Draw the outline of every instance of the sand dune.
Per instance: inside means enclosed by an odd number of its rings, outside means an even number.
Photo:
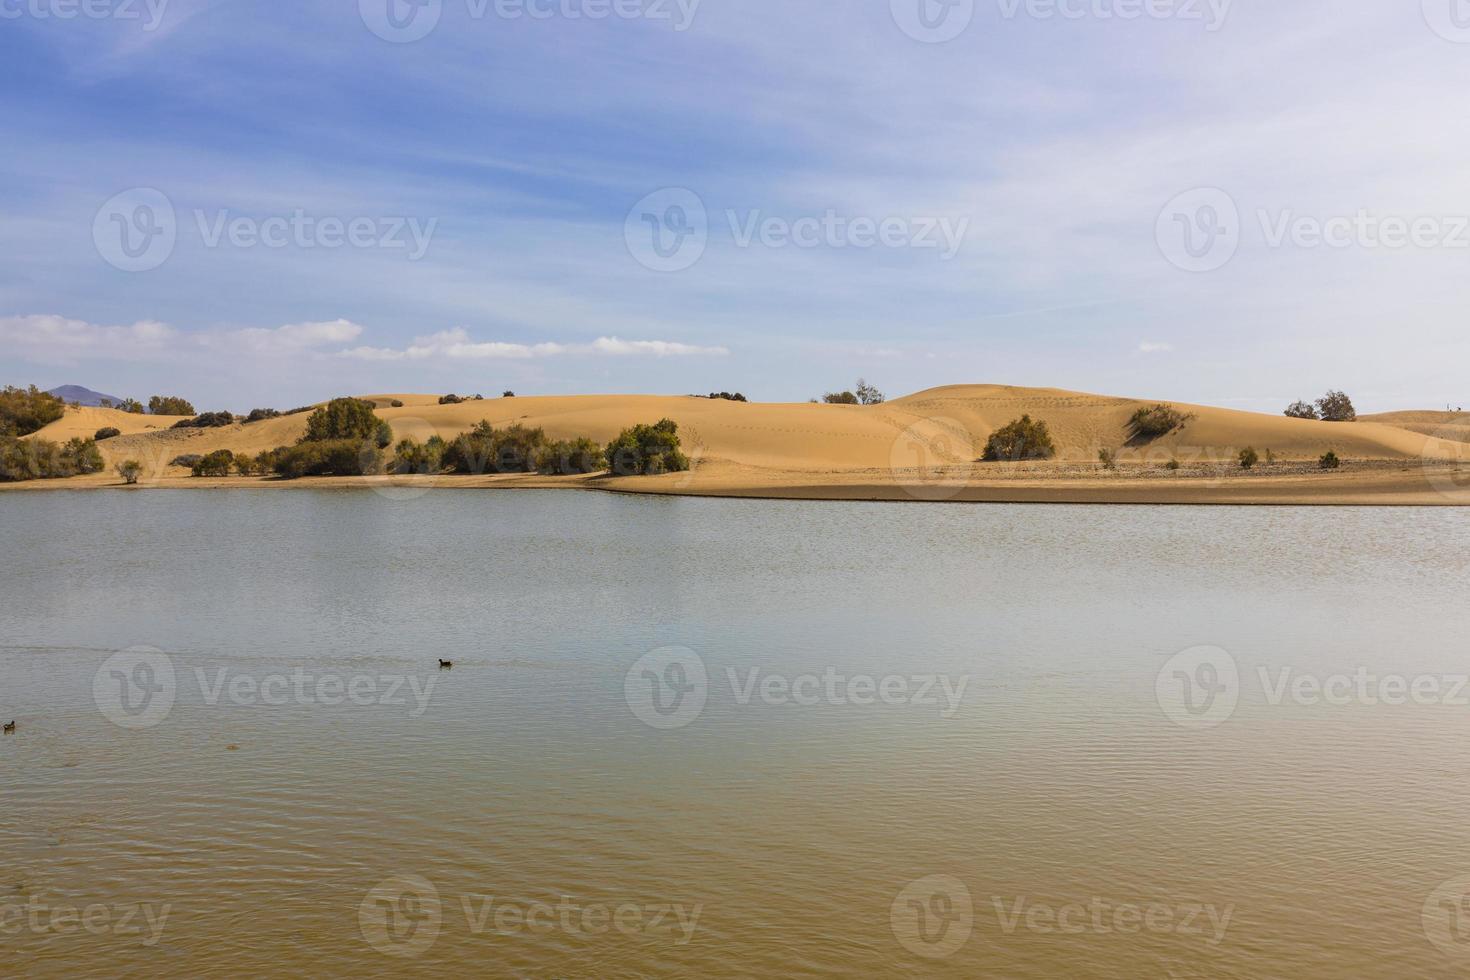
[[[1163,463],[1178,459],[1181,469],[1170,473],[1176,490],[1192,477],[1215,483],[1240,475],[1234,457],[1247,445],[1275,461],[1249,474],[1250,480],[1311,478],[1313,495],[1357,480],[1354,499],[1384,491],[1382,472],[1403,470],[1422,483],[1424,468],[1470,462],[1470,438],[1461,441],[1455,417],[1437,413],[1399,413],[1343,424],[1175,403],[1190,418],[1182,429],[1143,445],[1130,445],[1127,421],[1134,412],[1157,402],[1067,391],[990,385],[960,385],[931,389],[875,406],[740,403],[689,397],[651,396],[565,396],[492,399],[440,406],[435,395],[395,394],[367,395],[400,438],[452,437],[485,420],[498,427],[516,424],[544,428],[552,439],[584,435],[605,443],[625,427],[666,417],[678,422],[685,447],[697,461],[695,473],[656,479],[583,481],[614,489],[685,493],[733,493],[741,495],[982,499],[992,484],[1019,495],[1022,484],[1107,487],[1128,480],[1130,500],[1140,494],[1140,476],[1164,483]],[[181,479],[187,472],[168,463],[176,457],[224,448],[251,454],[297,441],[305,430],[307,414],[212,429],[167,429],[176,421],[83,407],[41,431],[36,437],[61,440],[112,424],[126,434],[99,444],[109,465],[123,459],[139,459],[151,481]],[[1020,464],[977,464],[990,433],[1024,413],[1048,423],[1059,451],[1054,461]],[[1317,474],[1315,460],[1331,449],[1350,464],[1339,474]],[[1120,461],[1117,473],[1105,473],[1096,466],[1100,449],[1112,450]],[[489,477],[479,482],[537,484],[537,477]],[[1365,490],[1364,468],[1380,473],[1380,482]]]

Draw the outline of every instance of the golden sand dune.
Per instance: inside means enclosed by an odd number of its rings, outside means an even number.
[[[63,417],[45,428],[34,437],[63,442],[74,437],[91,438],[99,430],[110,427],[115,428],[124,434],[129,434],[167,429],[179,419],[172,417],[135,414],[113,409],[94,407],[68,407]]]
[[[628,426],[667,417],[678,422],[685,449],[696,459],[695,473],[627,480],[506,477],[444,478],[447,485],[594,485],[609,489],[670,493],[892,499],[1015,499],[1240,500],[1254,496],[1275,500],[1367,502],[1398,487],[1400,502],[1444,502],[1436,487],[1424,487],[1424,470],[1470,462],[1470,443],[1445,434],[1442,413],[1402,413],[1351,423],[1333,423],[1175,403],[1189,418],[1182,428],[1146,444],[1131,443],[1128,422],[1134,412],[1157,402],[1060,390],[987,385],[961,385],[931,389],[875,406],[746,403],[672,396],[569,396],[502,398],[440,406],[437,395],[367,394],[399,438],[452,437],[484,420],[498,428],[514,424],[544,428],[550,438],[588,437],[606,443]],[[127,434],[99,444],[109,465],[124,459],[139,459],[150,479],[201,485],[169,462],[181,455],[224,449],[252,454],[297,441],[305,430],[307,414],[211,429],[151,429],[178,421],[97,409],[71,409],[36,437],[61,440],[112,424]],[[978,464],[990,433],[1025,413],[1049,424],[1058,456],[1044,463]],[[1247,476],[1235,465],[1238,451],[1255,447],[1264,463]],[[1318,473],[1315,462],[1330,449],[1349,464],[1337,474]],[[1115,453],[1119,469],[1105,472],[1097,466],[1100,449]],[[1461,489],[1457,475],[1446,482],[1453,489]],[[1199,495],[1190,480],[1203,481]]]
[[[1416,411],[1404,411],[1364,416],[1360,417],[1360,421],[1381,423],[1440,438],[1470,443],[1470,413],[1462,412]]]

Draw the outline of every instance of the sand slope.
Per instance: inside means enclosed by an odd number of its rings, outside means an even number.
[[[695,477],[603,483],[616,489],[771,496],[884,497],[890,490],[901,496],[909,483],[943,481],[974,488],[998,481],[1017,489],[1022,482],[1100,481],[1099,488],[1125,475],[1161,476],[1164,463],[1177,458],[1184,466],[1178,477],[1207,477],[1214,482],[1239,473],[1234,457],[1246,445],[1276,460],[1276,476],[1300,479],[1310,470],[1315,484],[1348,476],[1316,475],[1315,461],[1328,450],[1357,463],[1355,499],[1373,493],[1362,481],[1366,466],[1410,470],[1470,460],[1470,439],[1430,438],[1450,421],[1432,413],[1403,413],[1341,424],[1174,403],[1191,417],[1183,428],[1145,445],[1130,445],[1127,421],[1136,410],[1156,402],[1067,391],[992,385],[960,385],[931,389],[876,406],[754,404],[671,396],[565,396],[492,399],[439,406],[437,395],[367,394],[399,438],[452,437],[484,420],[498,428],[514,424],[543,428],[552,439],[585,435],[604,443],[628,426],[667,417],[678,421],[684,446],[697,462]],[[148,480],[173,479],[187,474],[169,464],[175,457],[223,448],[251,454],[297,441],[304,432],[308,414],[205,430],[159,428],[178,421],[88,408],[69,409],[66,417],[37,433],[40,438],[63,439],[112,424],[127,434],[99,444],[109,465],[126,458],[141,461]],[[1059,451],[1056,460],[1020,466],[976,463],[991,432],[1024,413],[1048,423]],[[1100,448],[1115,452],[1120,462],[1119,474],[1105,474],[1096,467]],[[950,498],[992,499],[984,493],[957,491]],[[1128,499],[1147,493],[1133,486]]]

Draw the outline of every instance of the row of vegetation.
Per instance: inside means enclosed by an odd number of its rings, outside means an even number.
[[[0,482],[63,478],[99,472],[105,465],[95,440],[76,437],[63,444],[41,439],[26,440],[17,438],[0,438]]]
[[[689,470],[691,460],[681,451],[677,423],[667,419],[627,429],[605,447],[587,437],[551,441],[542,429],[515,425],[497,430],[486,421],[448,441],[436,436],[424,442],[406,438],[394,444],[390,425],[376,415],[372,402],[342,397],[313,412],[302,437],[295,445],[279,447],[252,456],[221,449],[207,454],[175,457],[173,465],[188,466],[196,477],[273,474],[288,479],[327,475],[350,476],[390,473],[407,475],[539,473],[549,475],[589,474],[605,470],[620,476],[648,475]]]
[[[886,399],[883,393],[864,379],[858,378],[855,391],[828,392],[820,399],[812,399],[812,401],[830,404],[855,405],[873,405],[885,403]]]

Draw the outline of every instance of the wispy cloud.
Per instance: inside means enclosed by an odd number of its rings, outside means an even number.
[[[628,341],[613,337],[603,337],[589,343],[564,343],[548,342],[529,344],[495,341],[473,341],[465,328],[456,328],[419,338],[406,348],[359,347],[341,351],[343,357],[369,361],[423,360],[436,358],[451,360],[525,360],[534,358],[577,354],[668,357],[677,356],[726,356],[730,350],[719,346],[700,346],[668,341]]]
[[[1174,351],[1174,345],[1167,343],[1144,341],[1138,345],[1137,350],[1140,353],[1156,353]]]

